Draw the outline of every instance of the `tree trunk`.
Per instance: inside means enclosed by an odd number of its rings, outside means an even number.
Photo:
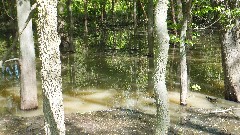
[[[157,3],[156,10],[156,19],[155,17],[157,35],[159,40],[159,46],[157,47],[155,61],[155,65],[154,86],[154,90],[156,94],[157,114],[157,121],[156,134],[158,135],[162,135],[167,133],[170,120],[168,109],[168,97],[165,78],[166,74],[166,67],[168,58],[169,42],[169,37],[167,27],[167,18],[168,0],[162,0]]]
[[[187,101],[188,85],[187,67],[186,52],[187,54],[185,46],[186,35],[188,24],[188,19],[190,14],[191,8],[191,0],[182,0],[183,11],[183,15],[182,26],[180,33],[180,62],[181,70],[180,68],[181,75],[180,79],[181,84],[180,82],[181,87],[180,102],[181,105],[187,105]]]
[[[115,0],[112,0],[112,10],[111,8],[112,14],[112,24],[114,21],[114,16],[115,4]]]
[[[17,13],[19,33],[22,35],[19,35],[20,43],[20,49],[21,53],[20,57],[21,65],[20,67],[21,71],[21,89],[20,93],[21,101],[21,109],[25,110],[34,109],[38,107],[37,92],[36,73],[35,58],[35,54],[33,36],[32,27],[32,23],[31,19],[26,27],[26,24],[27,20],[30,12],[31,12],[30,0],[17,0]]]
[[[182,7],[183,9],[182,4],[182,0],[176,0],[177,6],[176,11],[177,15],[177,19],[178,23],[181,22],[181,21],[183,17],[183,11]]]
[[[177,25],[176,18],[176,14],[175,9],[174,0],[170,0],[170,4],[171,10],[172,20],[175,27]],[[177,33],[177,28],[174,27],[174,28],[173,32],[175,36],[179,35]]]
[[[153,57],[153,49],[154,43],[153,28],[154,23],[153,25],[154,18],[152,17],[154,16],[153,11],[153,0],[148,0],[148,9],[147,7],[148,11],[147,9],[148,13],[147,11],[148,15],[148,50],[149,48],[148,56]]]
[[[37,27],[39,47],[40,53],[40,57],[42,64],[42,70],[41,68],[42,75],[42,79],[43,101],[43,109],[45,121],[45,128],[46,134],[59,135],[65,135],[64,113],[62,93],[62,85],[61,70],[61,66],[59,46],[61,41],[58,35],[57,28],[57,0],[38,0],[38,23]]]
[[[134,5],[133,14],[134,28],[134,32],[135,32],[136,32],[137,24],[137,0],[133,0],[133,7]],[[135,34],[136,34],[136,33],[133,33]]]
[[[101,19],[102,23],[107,23],[105,22],[106,20],[106,1],[102,1],[101,6]]]
[[[71,52],[75,52],[75,47],[73,43],[73,24],[74,26],[73,21],[72,10],[71,6],[72,4],[72,0],[68,0],[67,2],[68,14],[68,20],[69,24],[68,29],[69,29],[68,33],[69,39],[69,51]]]
[[[84,33],[86,33],[87,36],[88,30],[88,7],[87,9],[88,4],[88,0],[84,0],[84,13],[85,15],[84,20],[84,24],[85,28]]]
[[[238,20],[235,26],[233,28],[226,30],[227,31],[223,34],[222,47],[222,62],[224,74],[225,95],[225,99],[237,102],[240,102],[240,71],[239,73],[240,65],[240,36],[239,38],[240,28]]]

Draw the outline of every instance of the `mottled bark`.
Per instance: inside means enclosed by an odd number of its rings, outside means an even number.
[[[239,73],[240,66],[240,37],[239,32],[240,34],[240,29],[239,22],[237,21],[235,26],[234,27],[227,30],[225,32],[223,35],[222,42],[222,62],[224,74],[225,95],[225,99],[237,102],[240,102],[240,71]]]
[[[40,58],[42,63],[42,67],[41,71],[42,75],[42,79],[43,101],[43,109],[45,121],[45,128],[46,134],[59,135],[65,135],[64,112],[63,106],[62,89],[61,66],[59,46],[61,41],[58,35],[57,28],[57,0],[37,0],[38,6],[38,19],[37,26],[38,38],[40,54]]]
[[[21,83],[20,87],[21,87],[20,93],[21,101],[21,109],[25,110],[34,109],[38,107],[37,92],[36,74],[35,57],[35,53],[33,37],[32,26],[32,22],[31,20],[28,22],[28,17],[31,11],[30,0],[17,0],[17,10],[18,26],[18,30],[20,34],[19,36],[20,42],[20,48],[21,56],[20,54],[21,67],[20,65],[21,73]],[[26,25],[27,22],[28,24]]]
[[[169,124],[170,119],[168,109],[168,98],[165,78],[166,74],[166,67],[168,58],[169,42],[169,37],[167,27],[167,18],[168,0],[162,0],[157,3],[156,10],[156,16],[155,20],[156,24],[157,37],[159,40],[159,44],[156,51],[155,62],[154,86],[154,90],[156,95],[157,113],[157,119],[156,134],[159,135],[166,134],[168,130]]]

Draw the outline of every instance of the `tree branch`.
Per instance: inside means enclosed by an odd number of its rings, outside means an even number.
[[[235,110],[240,110],[240,108],[230,108],[223,110],[219,110],[211,111],[210,114],[223,113]]]

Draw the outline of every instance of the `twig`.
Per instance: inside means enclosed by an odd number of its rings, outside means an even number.
[[[16,20],[11,16],[9,15],[5,7],[4,0],[2,0],[4,10],[5,10],[7,16],[11,18],[12,20]]]
[[[203,30],[209,28],[216,23],[222,18],[222,14],[219,18],[212,23],[207,26],[206,26],[202,28],[195,28],[193,29],[199,30]]]
[[[240,110],[240,108],[230,108],[223,110],[219,110],[211,111],[210,114],[221,113],[223,113],[235,110]]]

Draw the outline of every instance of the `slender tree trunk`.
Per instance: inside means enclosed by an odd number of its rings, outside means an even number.
[[[69,51],[71,52],[75,52],[75,47],[73,43],[73,24],[74,26],[73,21],[72,10],[71,6],[72,4],[72,0],[68,0],[67,2],[68,16],[69,28],[68,26],[69,32],[68,30],[69,40]]]
[[[150,57],[148,59],[148,82],[147,89],[148,91],[152,91],[154,86],[153,85],[154,80],[153,79],[154,64],[154,58]]]
[[[87,9],[88,4],[88,0],[84,0],[84,13],[85,15],[84,20],[84,24],[85,28],[84,33],[88,33],[88,7]]]
[[[236,20],[236,24],[233,28],[227,29],[223,35],[222,46],[222,62],[224,74],[225,94],[225,99],[237,102],[240,102],[240,71],[239,73],[240,65],[240,27],[239,22],[240,21]]]
[[[170,4],[171,10],[172,20],[175,27],[177,25],[176,18],[176,14],[175,9],[174,0],[170,0]],[[177,33],[177,29],[174,29],[173,31],[175,36],[179,35]]]
[[[102,23],[105,23],[106,19],[106,1],[103,1],[101,5],[102,9],[101,7],[102,11],[101,16]]]
[[[137,26],[137,0],[133,0],[133,7],[134,7],[133,11],[133,15],[134,27],[134,31],[136,30]],[[134,34],[135,34],[136,33],[134,33]]]
[[[75,67],[76,69],[75,64],[75,55],[69,55],[69,62],[70,76],[70,82],[72,89],[76,86],[76,80],[75,82],[76,78],[75,72],[76,73]]]
[[[37,0],[38,6],[38,23],[37,27],[39,47],[40,53],[40,57],[42,64],[42,71],[41,69],[42,77],[43,103],[43,109],[45,121],[45,128],[46,134],[53,135],[65,135],[64,112],[63,104],[62,89],[61,66],[59,46],[61,41],[58,35],[57,28],[57,6],[58,0]]]
[[[148,9],[147,7],[148,11],[147,9],[148,13],[147,11],[148,15],[148,48],[149,50],[148,55],[149,57],[153,57],[153,52],[154,40],[153,31],[153,27],[154,23],[153,25],[154,20],[153,15],[154,17],[153,10],[153,0],[148,0]]]
[[[155,18],[157,34],[159,41],[159,46],[157,47],[155,59],[155,65],[154,85],[154,90],[156,94],[157,114],[157,118],[156,135],[163,135],[167,133],[168,131],[169,124],[170,120],[168,109],[168,97],[165,78],[166,74],[166,67],[168,58],[169,42],[169,37],[167,27],[167,16],[168,4],[168,0],[160,0],[162,1],[158,1],[156,8],[156,18]]]
[[[182,0],[176,0],[177,6],[176,11],[177,15],[177,19],[178,23],[180,23],[183,17],[183,13]]]
[[[180,33],[180,62],[181,74],[180,81],[181,86],[180,103],[182,105],[187,105],[187,101],[188,85],[187,67],[186,50],[185,46],[186,34],[187,29],[188,25],[188,20],[191,8],[191,0],[182,0],[183,11],[183,15],[182,26]]]
[[[115,4],[115,0],[112,0],[112,10],[111,8],[112,14],[112,24],[114,21],[114,16]]]
[[[19,33],[22,35],[19,35],[20,43],[20,49],[21,53],[20,57],[21,61],[21,68],[20,66],[21,72],[21,89],[20,93],[21,99],[21,109],[25,110],[37,108],[38,107],[37,92],[36,74],[35,57],[35,53],[33,37],[32,27],[32,23],[31,19],[26,27],[26,24],[27,20],[30,12],[31,12],[30,0],[17,0],[17,9],[18,23]]]

